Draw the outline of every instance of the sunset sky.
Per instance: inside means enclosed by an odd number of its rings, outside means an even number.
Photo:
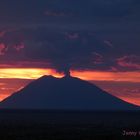
[[[135,104],[140,105],[140,25],[140,0],[107,0],[40,0],[42,1],[34,0],[23,0],[25,1],[14,0],[10,1],[6,0],[0,3],[0,101],[26,85],[33,80],[45,75],[52,75],[59,78],[63,76],[69,70],[71,71],[71,75],[93,83],[112,94],[124,100]]]

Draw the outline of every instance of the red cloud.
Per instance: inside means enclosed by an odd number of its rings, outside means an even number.
[[[0,33],[0,37],[3,37],[5,35],[6,31],[1,31]]]
[[[23,43],[19,44],[21,45],[17,45],[13,47],[18,51],[22,50],[23,48],[24,50],[24,46],[25,47]]]
[[[117,59],[117,64],[122,67],[133,68],[138,69],[139,71],[140,67],[140,57],[135,55],[131,55],[127,56],[124,56],[120,58]]]
[[[0,45],[0,55],[4,55],[5,54],[5,50],[6,48],[4,44],[2,42]]]
[[[103,63],[103,56],[101,54],[94,52],[93,55],[94,62],[92,63],[96,64],[100,64]]]

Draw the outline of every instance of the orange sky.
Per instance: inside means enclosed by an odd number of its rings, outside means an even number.
[[[138,85],[136,86],[131,86],[134,84],[131,84],[123,86],[123,84],[121,84],[121,82],[135,83],[140,83],[140,73],[139,71],[131,72],[111,72],[91,71],[74,71],[74,70],[70,72],[72,76],[78,77],[84,80],[91,81],[99,81],[99,83],[97,82],[93,82],[96,84],[101,87],[101,88],[118,97],[126,101],[130,102],[134,104],[140,105],[140,100],[139,93],[140,89]],[[51,69],[47,69],[29,68],[1,68],[0,71],[0,100],[2,100],[21,88],[22,88],[34,79],[36,79],[44,75],[52,75],[56,77],[62,77],[65,75],[62,73],[57,73],[55,70]],[[116,84],[112,84],[113,82],[120,83],[118,87]],[[136,93],[132,93],[133,91],[137,91]],[[128,89],[131,88],[130,90]],[[101,83],[102,81],[102,85]],[[125,92],[124,90],[125,88]],[[129,97],[128,95],[129,93]]]
[[[106,81],[121,81],[136,82],[140,82],[140,71],[128,72],[111,72],[93,71],[78,71],[72,70],[71,73],[72,76],[78,77],[84,80],[89,80]],[[48,69],[30,68],[1,68],[0,71],[0,78],[11,78],[28,79],[36,79],[42,76],[43,75],[52,75],[56,77],[63,77],[64,75],[63,73],[59,73],[52,69]]]

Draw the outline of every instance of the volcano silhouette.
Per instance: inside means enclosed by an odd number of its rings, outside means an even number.
[[[84,81],[80,79],[68,76],[66,76],[62,78],[56,78],[52,76],[44,76],[32,82],[24,88],[21,90],[15,93],[1,102],[0,104],[0,108],[13,109],[45,109],[66,110],[132,110],[140,108],[136,106],[123,101],[111,95],[94,85],[86,81]]]

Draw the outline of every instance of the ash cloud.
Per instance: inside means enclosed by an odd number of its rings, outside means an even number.
[[[95,64],[100,65],[102,64],[101,60],[103,56],[110,48],[105,44],[101,41],[96,38],[95,38],[93,34],[88,32],[61,32],[50,33],[42,36],[46,38],[40,38],[41,41],[36,42],[35,40],[31,42],[25,42],[25,49],[26,55],[28,58],[35,59],[43,61],[44,60],[51,62],[52,66],[53,67],[59,71],[67,72],[70,69],[81,68],[82,70],[82,66],[84,68],[95,67]]]

